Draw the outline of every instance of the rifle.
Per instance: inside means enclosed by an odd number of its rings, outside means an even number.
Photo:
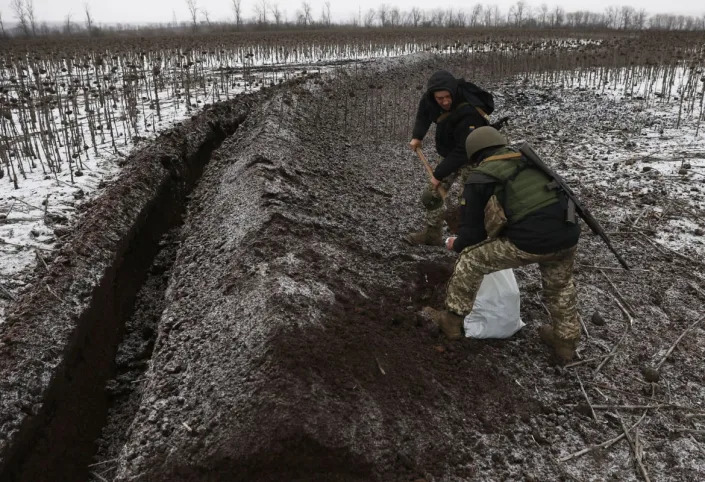
[[[423,163],[429,177],[429,179],[433,178],[433,170],[430,164],[421,150],[418,148],[414,150]],[[439,184],[437,190],[443,200],[447,197],[447,191],[443,185]]]
[[[576,213],[581,217],[594,233],[600,236],[610,250],[617,258],[620,264],[626,269],[630,269],[626,262],[614,248],[604,230],[597,220],[593,217],[589,210],[580,203],[576,196],[561,176],[544,163],[531,147],[525,142],[519,149],[533,166],[537,168],[553,179],[546,187],[548,189],[559,189],[563,191],[568,198],[568,207],[566,215],[566,220],[575,224],[575,215]]]

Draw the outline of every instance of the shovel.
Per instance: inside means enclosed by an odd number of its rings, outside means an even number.
[[[430,164],[425,156],[421,150],[418,148],[414,150],[423,163],[429,177],[429,179],[433,179],[433,170]],[[443,200],[445,200],[447,196],[447,191],[443,185],[438,185],[437,190]]]

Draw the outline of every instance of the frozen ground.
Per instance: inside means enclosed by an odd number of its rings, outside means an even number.
[[[581,238],[575,270],[583,332],[577,364],[557,368],[537,337],[536,328],[549,320],[541,301],[540,277],[534,267],[516,270],[526,327],[508,340],[448,340],[418,314],[424,305],[440,306],[456,256],[440,248],[408,246],[399,236],[421,225],[418,194],[427,180],[404,140],[385,137],[361,124],[380,117],[340,113],[346,99],[391,98],[399,92],[398,78],[408,79],[403,96],[415,99],[429,73],[442,66],[458,72],[471,67],[465,59],[437,58],[329,79],[316,79],[258,96],[238,130],[216,150],[190,197],[184,222],[166,237],[138,299],[108,385],[91,386],[112,401],[90,470],[96,480],[229,480],[363,480],[405,481],[514,480],[640,480],[647,471],[652,480],[702,480],[705,473],[703,445],[702,308],[705,283],[693,243],[660,245],[657,235],[683,237],[666,223],[687,211],[690,223],[702,222],[702,204],[686,203],[687,192],[700,197],[703,184],[693,176],[648,171],[642,159],[631,160],[643,137],[646,102],[583,87],[524,83],[524,78],[477,80],[498,94],[498,115],[514,115],[506,132],[514,143],[525,139],[565,176],[609,231],[615,246],[634,269],[624,272],[600,240],[586,232]],[[3,327],[0,348],[4,383],[0,438],[19,433],[19,423],[42,407],[31,405],[60,358],[54,328],[57,317],[70,327],[78,309],[91,301],[84,267],[93,252],[82,243],[84,237],[108,249],[105,223],[83,225],[82,237],[67,241],[62,262],[52,262],[52,286],[72,302],[58,304],[37,286]],[[110,212],[129,203],[125,191],[111,190],[96,200],[91,213]],[[389,123],[402,116],[406,106],[388,103]],[[33,451],[38,462],[28,468],[40,474],[50,458]],[[86,366],[66,373],[73,380],[94,372]],[[63,460],[64,448],[49,444],[46,453]],[[151,173],[143,167],[125,174]],[[36,313],[47,313],[39,327]]]
[[[576,268],[580,313],[585,325],[578,363],[567,368],[553,367],[535,329],[547,321],[536,268],[516,269],[526,327],[509,340],[448,342],[416,315],[423,305],[441,306],[444,284],[456,258],[441,249],[408,246],[398,238],[421,223],[417,196],[424,182],[422,170],[404,142],[374,141],[366,134],[344,132],[335,106],[349,93],[335,80],[329,83],[331,97],[318,97],[316,86],[292,92],[291,110],[280,124],[265,105],[242,130],[224,143],[192,197],[191,213],[177,238],[181,241],[163,300],[165,304],[148,369],[137,375],[127,361],[113,388],[122,397],[122,386],[139,384],[126,417],[118,406],[116,421],[132,420],[126,432],[111,424],[101,439],[100,476],[149,480],[166,474],[184,480],[206,473],[215,480],[227,473],[239,473],[242,480],[400,480],[448,481],[471,480],[637,480],[642,477],[637,458],[654,480],[700,480],[705,472],[701,440],[704,391],[699,365],[703,354],[702,329],[693,323],[702,315],[703,278],[696,271],[689,241],[677,247],[689,261],[651,243],[659,232],[681,236],[642,211],[646,206],[681,205],[689,191],[659,172],[648,200],[632,185],[643,169],[628,161],[641,136],[643,103],[581,89],[560,89],[552,85],[525,85],[522,78],[486,84],[502,98],[497,113],[515,115],[507,132],[514,143],[526,139],[566,177],[607,228],[616,246],[634,269],[625,273],[597,237],[583,233]],[[423,76],[416,65],[373,74],[384,95],[392,95],[398,76]],[[635,450],[623,439],[601,449],[599,445],[623,434],[622,422],[629,428]],[[354,95],[364,95],[370,79],[352,77]],[[658,383],[643,374],[658,366]],[[694,223],[703,207],[693,204]],[[682,333],[681,345],[669,351]]]
[[[566,156],[567,166],[579,168],[579,181],[589,180],[610,189],[616,210],[610,214],[610,220],[631,223],[635,226],[655,230],[658,242],[687,256],[691,252],[702,258],[704,250],[702,220],[695,218],[692,207],[702,208],[704,200],[701,187],[705,176],[705,131],[696,120],[703,112],[682,113],[677,94],[678,87],[684,83],[685,69],[678,69],[671,97],[658,95],[665,91],[662,77],[636,82],[625,75],[614,76],[605,85],[596,83],[597,76],[583,75],[573,87],[565,87],[565,80],[537,86],[515,79],[496,92],[500,106],[503,93],[518,102],[507,112],[515,118],[507,130],[515,143],[535,133],[527,129],[537,124],[536,113],[525,115],[521,107],[522,96],[529,98],[540,88],[537,113],[556,123],[545,128],[556,129],[559,141],[550,141],[543,151],[550,157]],[[135,124],[142,130],[127,135],[124,122],[116,123],[117,153],[105,132],[98,134],[97,155],[92,147],[85,151],[81,169],[74,168],[74,177],[66,166],[55,176],[46,173],[38,166],[20,178],[18,189],[14,189],[8,175],[0,184],[0,324],[4,319],[5,305],[25,283],[22,274],[59,245],[77,211],[89,204],[96,194],[120,169],[120,162],[130,150],[159,132],[196,113],[182,100],[170,99],[161,92],[161,120],[157,120],[152,109],[141,112]],[[255,57],[249,63],[258,81],[248,85],[243,79],[229,92],[231,96],[246,90],[256,90],[281,79],[284,71],[295,77],[306,65],[266,63]],[[601,106],[586,117],[571,116],[573,102],[594,103]],[[665,190],[677,196],[668,203],[662,204],[647,202]],[[326,62],[339,62],[319,51],[315,70],[327,70]],[[214,99],[194,88],[193,101],[201,105]],[[579,41],[569,39],[561,43],[562,48],[572,49],[580,45]],[[465,50],[468,46],[448,46],[449,53],[456,49]],[[389,58],[390,51],[379,54]],[[78,122],[85,126],[85,118]],[[480,51],[481,46],[470,46]]]
[[[699,108],[691,115],[679,114],[681,107],[676,96],[667,100],[652,94],[662,90],[659,85],[653,86],[651,98],[645,98],[645,85],[576,86],[516,84],[512,82],[503,84],[501,96],[514,120],[506,131],[512,142],[517,144],[529,139],[551,163],[557,164],[566,178],[575,186],[592,186],[600,191],[607,203],[599,207],[596,213],[608,231],[647,231],[665,250],[703,260],[705,253],[705,220],[701,217],[705,204],[705,120],[697,121],[703,114]]]

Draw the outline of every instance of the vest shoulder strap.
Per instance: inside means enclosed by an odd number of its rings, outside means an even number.
[[[507,153],[498,155],[490,156],[484,159],[479,165],[483,165],[489,162],[502,160],[513,159],[521,157],[523,155],[519,152],[511,152]]]

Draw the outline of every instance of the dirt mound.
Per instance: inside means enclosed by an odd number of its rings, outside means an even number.
[[[148,384],[127,445],[122,452],[118,481],[139,475],[145,479],[180,480],[256,479],[381,480],[416,478],[451,467],[459,475],[472,475],[470,444],[458,444],[478,431],[503,432],[537,408],[493,368],[493,352],[485,345],[476,344],[470,353],[447,344],[416,315],[423,303],[440,304],[443,283],[451,271],[453,257],[437,250],[408,247],[399,238],[418,218],[419,167],[407,153],[401,160],[398,149],[356,144],[334,130],[321,131],[311,118],[319,107],[313,93],[303,90],[271,99],[218,152],[193,195],[151,365]]]

